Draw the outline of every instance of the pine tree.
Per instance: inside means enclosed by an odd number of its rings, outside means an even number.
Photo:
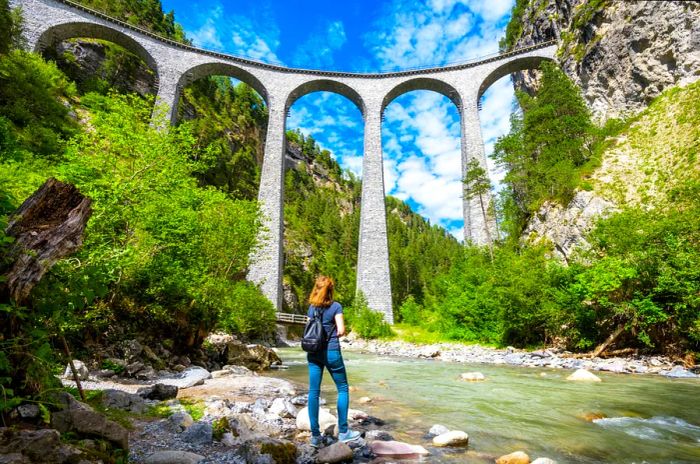
[[[488,211],[489,207],[486,203],[488,202],[488,195],[491,190],[492,186],[486,171],[480,164],[477,159],[473,158],[467,164],[467,171],[463,182],[467,187],[465,194],[466,199],[470,200],[478,198],[484,222],[491,258],[493,261],[493,241],[489,225]]]

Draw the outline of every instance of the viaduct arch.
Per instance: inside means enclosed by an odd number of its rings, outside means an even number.
[[[487,88],[499,78],[516,71],[537,67],[542,60],[555,60],[556,42],[548,42],[458,65],[378,74],[321,71],[290,68],[258,62],[179,43],[126,23],[67,0],[10,0],[11,7],[22,7],[25,22],[24,36],[31,50],[40,50],[58,41],[74,37],[90,37],[112,41],[138,55],[156,72],[158,79],[157,104],[166,112],[154,111],[155,124],[165,124],[175,122],[178,98],[185,85],[204,76],[218,74],[229,75],[249,84],[266,100],[269,115],[259,195],[265,226],[260,238],[260,245],[252,257],[248,278],[257,284],[279,310],[281,305],[285,130],[286,109],[298,98],[313,91],[326,90],[346,96],[360,108],[364,123],[364,153],[357,277],[357,289],[364,293],[371,308],[383,313],[386,321],[393,324],[386,221],[381,135],[382,113],[387,104],[403,93],[420,89],[436,91],[448,97],[457,105],[461,120],[462,173],[470,159],[476,159],[485,167],[485,158],[478,111],[478,100]],[[463,199],[465,239],[483,245],[487,240],[486,229],[496,227],[492,221],[485,224],[477,205]]]

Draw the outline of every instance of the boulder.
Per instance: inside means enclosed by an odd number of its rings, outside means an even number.
[[[151,386],[139,388],[136,394],[143,398],[153,400],[163,401],[176,398],[178,391],[178,387],[175,385],[169,385],[161,383],[156,384]]]
[[[575,372],[568,376],[566,380],[573,381],[601,382],[600,378],[594,374],[590,372],[585,369],[577,369]]]
[[[369,397],[365,396],[361,397],[358,400],[359,403],[364,404],[371,403],[372,401],[373,400]]]
[[[297,415],[297,410],[295,406],[289,400],[282,398],[276,398],[272,403],[269,409],[270,413],[278,415],[284,418],[295,418]]]
[[[227,432],[222,435],[220,442],[226,446],[231,447],[232,447],[236,446],[237,442],[232,432]]]
[[[508,455],[504,455],[496,459],[496,464],[530,464],[530,460],[528,455],[521,451],[517,451]]]
[[[246,345],[236,341],[231,341],[226,344],[225,357],[227,364],[234,365],[242,365],[253,371],[260,371],[268,368],[273,364],[281,364],[281,360],[273,350],[262,345],[256,344]]]
[[[73,364],[76,370],[77,375],[79,380],[83,381],[88,380],[89,376],[89,372],[85,364],[81,361],[77,360],[73,360]],[[74,380],[73,374],[71,369],[70,362],[66,367],[63,374],[63,378],[70,380]]]
[[[348,418],[351,420],[364,420],[369,418],[370,416],[365,412],[364,411],[350,408],[348,411]]]
[[[188,413],[183,411],[179,411],[171,415],[168,420],[173,429],[177,432],[181,432],[185,430],[194,424],[194,420]]]
[[[547,458],[538,458],[531,462],[533,463],[530,464],[557,464],[557,462],[551,459]]]
[[[159,451],[150,455],[144,460],[144,464],[195,464],[205,459],[205,457],[197,454],[185,451]]]
[[[251,405],[251,412],[256,415],[263,416],[267,413],[267,410],[270,406],[270,402],[264,398],[259,398]]]
[[[145,364],[139,361],[135,361],[127,365],[125,369],[126,375],[134,377],[139,372],[144,369],[146,368]]]
[[[71,462],[78,462],[82,453],[74,447],[63,444],[58,430],[49,429],[40,429],[35,431],[27,430],[16,430],[8,428],[0,428],[0,460],[5,459],[1,462],[23,464],[33,462],[49,464],[61,464]]]
[[[293,442],[285,440],[281,440],[269,438],[264,438],[259,441],[260,448],[259,453],[262,455],[270,455],[275,464],[295,464],[297,455],[297,449]]]
[[[139,380],[154,380],[158,377],[157,373],[153,367],[149,366],[146,366],[140,370],[135,374],[135,378]]]
[[[51,418],[52,426],[62,433],[71,432],[90,437],[102,438],[125,450],[128,449],[128,431],[120,425],[108,419],[104,416],[92,410],[80,409],[67,409],[53,413]]]
[[[485,375],[480,372],[469,372],[465,373],[462,373],[460,377],[461,377],[462,380],[469,381],[481,381],[485,380]]]
[[[339,463],[353,460],[353,450],[345,443],[341,442],[337,442],[329,446],[320,449],[317,455],[316,460],[317,463],[326,463],[330,464],[335,463]]]
[[[337,422],[337,418],[330,413],[328,409],[324,408],[320,408],[319,413],[319,420],[320,430],[324,431],[330,427],[333,427]],[[296,425],[298,430],[307,431],[311,431],[308,409],[308,407],[303,407],[298,413],[296,417]]]
[[[147,408],[143,398],[141,396],[114,389],[108,389],[103,391],[102,396],[102,405],[107,408],[119,409],[141,414],[145,412]]]
[[[131,340],[127,340],[122,343],[121,346],[124,356],[127,360],[132,361],[139,357],[143,351],[143,347],[137,340],[133,339]]]
[[[20,417],[24,419],[35,419],[39,417],[41,413],[39,406],[35,404],[23,404],[17,407],[17,411]]]
[[[449,430],[448,428],[444,426],[439,424],[434,424],[430,429],[428,433],[428,434],[432,436],[436,436],[444,434],[450,431]]]
[[[468,434],[462,431],[450,431],[434,437],[432,441],[434,446],[445,447],[468,446]]]
[[[369,445],[372,452],[379,457],[395,458],[400,459],[407,459],[416,458],[430,454],[425,448],[419,445],[412,445],[407,443],[396,441],[373,441]]]
[[[181,438],[184,441],[196,445],[201,445],[210,444],[213,440],[213,428],[211,424],[206,422],[197,422],[192,425],[183,432]]]
[[[194,386],[203,384],[204,381],[211,378],[211,373],[205,369],[197,366],[194,366],[187,368],[173,378],[165,379],[161,379],[159,383],[175,386],[181,389],[189,388]]]

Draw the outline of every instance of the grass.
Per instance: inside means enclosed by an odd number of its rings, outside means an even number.
[[[181,399],[180,402],[185,410],[192,418],[195,422],[200,420],[204,417],[205,406],[202,401],[187,399]]]
[[[487,344],[479,342],[459,341],[450,339],[443,334],[429,331],[425,328],[418,326],[401,323],[392,325],[392,329],[396,335],[392,339],[399,341],[422,345],[426,345],[442,343],[448,343],[466,345],[471,345],[478,344],[485,347],[498,348],[496,344]]]

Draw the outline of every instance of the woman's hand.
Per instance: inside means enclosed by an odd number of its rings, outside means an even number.
[[[337,327],[338,337],[344,336],[346,334],[345,330],[346,328],[345,326],[343,314],[336,314],[335,317],[335,322]]]

